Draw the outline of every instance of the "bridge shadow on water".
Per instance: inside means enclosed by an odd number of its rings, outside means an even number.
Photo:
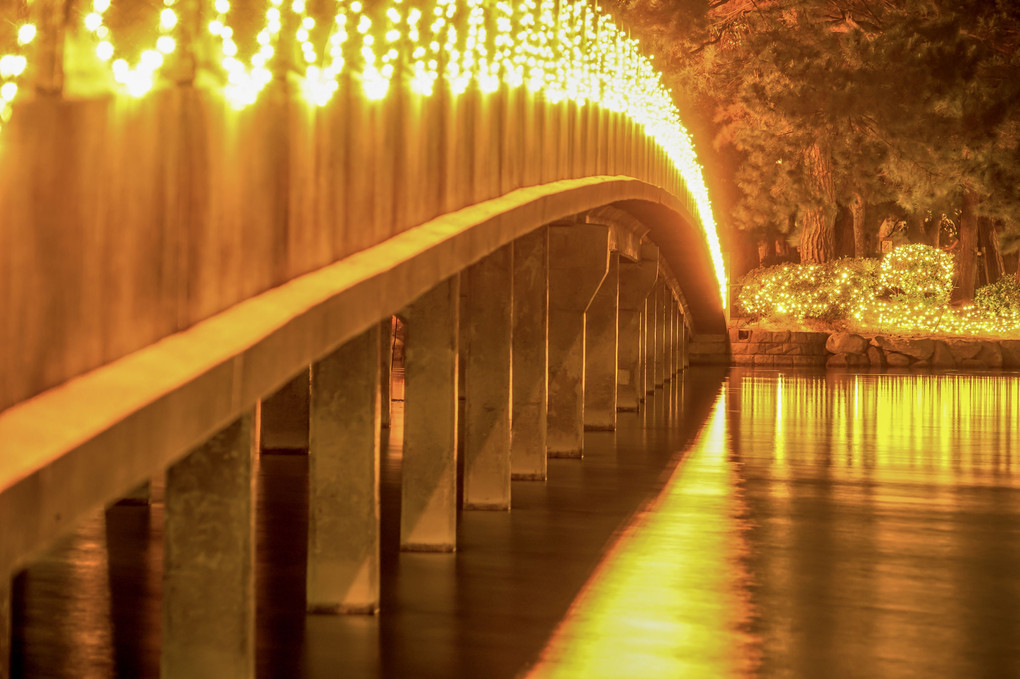
[[[640,510],[655,499],[708,416],[724,381],[724,370],[692,370],[652,398],[645,412],[620,414],[617,433],[586,433],[584,461],[550,459],[547,482],[513,481],[512,512],[461,512],[456,554],[399,553],[401,402],[395,402],[393,428],[382,458],[382,603],[378,616],[307,616],[304,611],[305,564],[307,532],[307,457],[299,454],[260,455],[257,491],[257,669],[259,677],[516,677],[533,666],[614,540]],[[156,480],[151,507],[120,504],[97,513],[15,579],[13,590],[13,677],[158,677],[162,556],[162,482]]]

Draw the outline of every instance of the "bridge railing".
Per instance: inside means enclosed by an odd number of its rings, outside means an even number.
[[[93,0],[68,27],[60,20],[64,5],[52,2],[13,8],[0,90],[0,288],[4,322],[0,327],[0,355],[13,358],[0,366],[0,410],[191,326],[245,299],[374,245],[421,223],[523,187],[599,175],[637,178],[679,198],[702,226],[720,277],[721,266],[707,193],[689,141],[652,66],[628,37],[589,4],[439,0],[435,4],[402,2],[364,6],[357,0],[342,1],[328,11],[302,2],[165,1],[157,12],[132,2]]]

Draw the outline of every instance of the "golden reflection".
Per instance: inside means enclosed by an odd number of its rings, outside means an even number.
[[[822,376],[807,374],[757,374],[735,371],[734,380],[739,389],[742,418],[751,426],[741,427],[740,449],[753,451],[755,465],[769,459],[778,463],[772,474],[788,474],[791,467],[822,463],[861,475],[879,466],[885,478],[908,477],[919,472],[947,474],[957,481],[973,482],[988,475],[1011,471],[1015,467],[1018,438],[1016,423],[1020,418],[1020,380],[1010,377],[953,374],[929,375],[831,373]],[[971,442],[980,435],[981,445]]]
[[[749,636],[742,631],[750,618],[741,559],[744,550],[737,524],[742,510],[734,472],[727,462],[726,391],[716,401],[711,417],[689,453],[652,506],[640,515],[618,540],[570,610],[529,676],[534,677],[720,677],[745,675],[755,663]]]
[[[653,505],[637,517],[609,551],[541,655],[530,677],[703,677],[1020,676],[1020,540],[1020,445],[1020,376],[805,373],[733,369],[705,427]]]

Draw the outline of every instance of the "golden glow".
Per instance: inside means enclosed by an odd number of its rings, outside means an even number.
[[[225,97],[237,108],[253,104],[274,77],[272,61],[279,51],[292,45],[280,45],[285,10],[294,15],[294,45],[302,51],[303,87],[310,102],[324,106],[339,89],[341,72],[351,63],[354,80],[368,99],[385,99],[395,78],[404,79],[417,94],[431,95],[438,80],[455,96],[473,86],[483,93],[524,86],[551,103],[569,100],[581,106],[589,103],[630,118],[640,131],[652,138],[679,173],[691,200],[692,210],[701,225],[719,285],[721,305],[726,306],[726,277],[707,188],[690,137],[653,63],[611,18],[582,0],[563,1],[549,0],[434,0],[431,5],[410,8],[403,0],[388,0],[381,13],[370,16],[360,0],[337,0],[333,21],[319,25],[308,13],[307,0],[292,0],[284,10],[283,0],[268,0],[263,22],[253,40],[257,46],[251,55],[242,56],[230,18],[230,0],[215,0],[208,31],[218,39]],[[174,0],[164,0],[158,16],[158,34],[151,48],[143,50],[134,65],[120,55],[104,19],[112,0],[93,0],[82,22],[95,39],[95,58],[110,65],[114,80],[133,96],[141,96],[155,87],[168,56],[177,51],[180,23]],[[20,45],[30,43],[36,30],[28,23],[18,30]],[[8,60],[7,73],[23,71]]]
[[[18,93],[19,89],[18,81],[25,72],[28,65],[28,60],[24,53],[35,40],[37,32],[36,26],[30,22],[24,22],[19,24],[16,32],[16,45],[15,49],[0,56],[0,127],[9,120],[12,114],[12,104]],[[23,9],[27,14],[27,3]]]
[[[752,620],[749,605],[741,590],[744,570],[740,558],[744,550],[739,516],[744,513],[735,474],[726,454],[729,449],[726,430],[727,394],[723,390],[714,405],[713,412],[687,457],[679,464],[658,499],[640,515],[613,546],[560,625],[529,676],[534,679],[547,677],[672,679],[676,677],[724,677],[744,675],[753,667],[756,653],[751,636],[741,630]]]
[[[140,54],[138,60],[133,66],[124,58],[114,59],[118,51],[110,36],[110,30],[105,24],[104,15],[111,5],[110,0],[92,0],[92,11],[85,15],[83,24],[96,40],[95,55],[102,62],[112,62],[110,66],[114,80],[131,96],[140,97],[149,92],[154,86],[159,72],[165,63],[164,57],[174,51],[176,43],[170,34],[177,25],[177,15],[174,8],[175,0],[163,0],[164,7],[159,14],[159,25],[158,34],[154,48],[143,50]]]
[[[768,270],[743,287],[738,296],[740,306],[747,312],[765,317],[824,318],[832,316],[849,318],[863,330],[912,333],[938,333],[952,335],[991,335],[1005,337],[1020,335],[1020,313],[1013,311],[992,312],[974,305],[949,306],[953,272],[953,257],[934,248],[917,245],[899,246],[884,257],[876,276],[851,271],[852,265],[838,262],[828,266],[787,264]]]

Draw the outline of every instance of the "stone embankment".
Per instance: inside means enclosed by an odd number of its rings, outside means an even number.
[[[930,369],[968,369],[991,370],[1020,368],[1020,340],[935,339],[921,338],[887,337],[882,335],[868,336],[846,332],[837,332],[828,337],[825,347],[830,355],[826,362],[826,367],[858,367]]]
[[[1020,370],[1020,340],[1001,340],[912,338],[844,332],[829,333],[821,332],[775,331],[748,328],[730,327],[727,335],[698,336],[689,347],[691,364],[725,364],[766,367],[892,368],[931,369]]]

